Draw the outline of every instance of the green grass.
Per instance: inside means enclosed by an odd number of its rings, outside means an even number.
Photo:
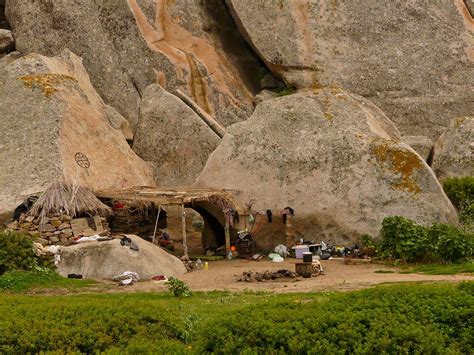
[[[22,271],[11,271],[0,276],[0,291],[19,292],[37,289],[53,289],[57,288],[66,289],[69,291],[77,290],[97,284],[96,281],[79,279],[70,279],[64,278],[54,272],[48,273],[38,273]]]
[[[474,330],[474,281],[457,285],[449,283],[381,286],[361,291],[340,293],[336,292],[307,294],[237,293],[224,292],[194,293],[191,297],[175,298],[166,293],[82,294],[63,296],[0,294],[0,353],[35,353],[43,351],[71,352],[148,353],[265,353],[319,353],[323,354],[352,353],[447,353],[454,354],[469,353],[474,346],[473,334]]]
[[[428,264],[412,265],[408,265],[403,267],[401,273],[405,274],[412,273],[421,273],[431,275],[452,275],[462,273],[474,273],[474,261],[468,261],[468,262],[448,264]]]

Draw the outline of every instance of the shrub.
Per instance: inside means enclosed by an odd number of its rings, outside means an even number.
[[[37,258],[33,249],[33,241],[28,236],[14,232],[2,231],[0,234],[0,275],[9,270],[33,270],[38,264]]]
[[[87,353],[187,353],[284,353],[297,354],[402,353],[451,354],[472,353],[474,324],[473,304],[474,300],[474,282],[466,282],[458,286],[451,284],[424,284],[383,286],[355,292],[287,294],[224,293],[220,292],[198,293],[191,298],[179,299],[158,293],[108,294],[79,294],[71,296],[19,295],[1,294],[0,301],[0,353],[38,353],[43,352],[66,353],[80,352]]]
[[[276,90],[275,91],[279,97],[285,96],[293,94],[298,91],[297,90],[296,87],[292,86],[287,86],[280,88]]]
[[[378,242],[371,236],[366,234],[361,236],[361,241],[362,253],[365,255],[370,256],[374,256],[378,254],[380,247]]]
[[[474,299],[467,286],[449,291],[445,287],[420,285],[383,287],[372,290],[333,295],[328,301],[318,300],[309,295],[299,302],[294,298],[292,302],[279,298],[269,299],[266,303],[253,305],[225,314],[217,321],[213,319],[206,322],[200,329],[197,349],[201,353],[219,353],[286,354],[340,354],[361,353],[365,354],[430,353],[463,353],[472,351],[473,311],[470,305]]]
[[[430,239],[427,228],[419,225],[413,221],[399,216],[388,217],[383,220],[381,233],[382,239],[380,246],[382,257],[400,259],[413,262],[427,259],[433,254],[434,245]]]
[[[453,226],[444,224],[435,224],[429,229],[430,239],[436,242],[436,255],[440,257],[443,261],[456,262],[472,258],[474,245],[474,236],[467,232]]]
[[[191,292],[189,288],[183,281],[173,277],[170,277],[166,284],[168,287],[169,292],[175,296],[176,297],[184,296],[185,297],[191,296]]]
[[[474,235],[464,230],[451,225],[441,224],[435,224],[428,228],[417,224],[413,221],[397,216],[385,218],[382,224],[382,239],[378,247],[379,251],[378,256],[385,258],[393,258],[411,262],[428,261],[436,261],[457,262],[469,259],[474,255]],[[377,248],[377,244],[371,239],[365,237],[364,242]]]
[[[472,230],[474,226],[474,177],[470,176],[458,177],[447,178],[443,183],[443,187],[445,192],[455,207],[459,210],[461,222],[467,226]]]

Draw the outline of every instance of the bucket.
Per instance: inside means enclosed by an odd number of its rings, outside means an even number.
[[[303,252],[303,262],[312,262],[313,254],[310,252]]]

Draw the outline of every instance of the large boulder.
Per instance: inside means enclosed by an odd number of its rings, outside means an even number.
[[[336,84],[369,99],[382,109],[393,121],[403,134],[422,135],[435,139],[448,124],[451,117],[471,114],[474,94],[474,22],[467,6],[473,0],[436,1],[414,0],[410,1],[374,0],[329,1],[325,0],[226,0],[242,34],[274,73],[284,78],[287,84],[303,88]]]
[[[122,246],[119,239],[115,239],[110,241],[94,242],[87,242],[65,247],[61,247],[60,251],[61,259],[58,268],[58,273],[65,277],[69,274],[81,274],[84,278],[101,279],[112,279],[126,271],[137,272],[141,280],[146,280],[158,275],[164,275],[167,277],[176,277],[186,273],[186,269],[182,262],[176,257],[170,254],[159,247],[134,235],[126,235],[139,247],[138,251],[132,249],[127,245]]]
[[[453,120],[447,129],[440,137],[436,143],[433,152],[432,168],[440,180],[450,177],[474,176],[474,117],[458,117]]]
[[[173,187],[178,186],[188,186],[194,183],[202,170],[211,152],[216,148],[220,141],[220,137],[189,107],[177,97],[156,84],[150,86],[145,90],[140,107],[140,119],[137,128],[133,148],[141,158],[152,163],[155,169],[157,183],[161,186]]]
[[[330,239],[343,243],[356,240],[362,234],[378,235],[385,216],[401,215],[424,224],[439,222],[457,223],[457,214],[432,171],[422,158],[404,142],[396,128],[380,109],[362,97],[344,91],[336,86],[277,98],[259,104],[249,120],[229,127],[220,145],[211,155],[196,185],[201,186],[226,188],[239,191],[243,202],[254,200],[253,209],[260,211],[270,209],[276,214],[288,206],[296,210],[292,233],[317,241]],[[257,242],[262,247],[270,247],[285,240],[281,222],[263,225],[257,236]]]
[[[201,108],[217,118],[221,124],[226,125],[246,119],[253,110],[252,99],[255,90],[257,74],[262,66],[241,37],[222,1],[205,1],[123,0],[119,1],[71,0],[38,1],[26,0],[8,0],[6,10],[7,16],[16,38],[16,49],[23,53],[35,52],[46,55],[56,55],[64,48],[68,48],[82,57],[95,87],[106,103],[116,108],[135,127],[138,121],[139,100],[147,86],[158,83],[170,91],[178,89],[188,94]]]
[[[0,213],[11,210],[29,194],[41,191],[55,179],[64,178],[68,181],[74,181],[91,189],[118,188],[154,184],[152,169],[131,150],[119,126],[114,129],[109,122],[110,108],[106,106],[93,87],[79,57],[69,51],[65,51],[60,55],[51,59],[34,53],[0,65],[0,110],[1,114],[0,127],[1,136],[0,143]]]

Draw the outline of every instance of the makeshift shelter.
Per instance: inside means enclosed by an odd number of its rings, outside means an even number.
[[[74,237],[81,235],[88,236],[95,234],[105,235],[109,234],[107,222],[107,217],[111,214],[111,209],[100,201],[90,190],[82,186],[60,181],[56,181],[51,184],[39,197],[28,212],[20,216],[18,220],[8,226],[9,228],[18,230],[39,238],[43,244],[70,244]]]
[[[246,218],[243,218],[248,215],[248,210],[235,196],[235,192],[228,190],[197,188],[192,188],[170,189],[166,190],[154,187],[137,187],[137,188],[121,190],[107,190],[97,191],[96,195],[101,198],[120,200],[152,202],[156,205],[159,206],[156,219],[158,222],[161,209],[161,207],[168,206],[181,206],[182,210],[182,224],[184,253],[187,254],[185,220],[186,216],[184,210],[186,208],[191,208],[198,212],[203,218],[204,222],[203,237],[203,244],[211,245],[214,244],[225,244],[227,249],[229,249],[231,239],[235,238],[238,230],[245,229]]]

